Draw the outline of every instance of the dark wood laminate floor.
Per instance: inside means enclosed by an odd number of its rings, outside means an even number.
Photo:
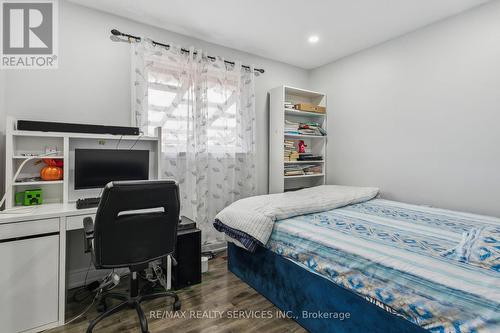
[[[209,271],[203,275],[203,283],[177,292],[182,302],[182,310],[178,314],[178,318],[150,318],[150,311],[159,311],[163,317],[165,309],[167,314],[171,314],[171,301],[162,299],[150,301],[142,303],[142,307],[148,319],[150,333],[159,332],[179,332],[183,333],[206,332],[306,332],[302,327],[290,319],[279,318],[275,315],[278,310],[275,306],[233,274],[227,270],[227,259],[224,253],[209,262]],[[135,310],[127,310],[118,313],[104,320],[95,327],[94,332],[98,333],[123,332],[140,332],[139,324]],[[98,315],[94,305],[83,317],[65,326],[47,331],[49,333],[74,332],[85,332],[89,320],[94,318]],[[86,303],[68,303],[66,319],[70,319],[83,310],[90,301],[90,298]],[[270,318],[244,318],[247,314],[253,313],[255,317],[260,315],[267,317],[271,314]],[[125,286],[129,281],[125,279],[120,284]],[[181,318],[183,313],[186,318]],[[240,312],[235,311],[246,311],[246,313]],[[235,320],[236,316],[241,317]]]

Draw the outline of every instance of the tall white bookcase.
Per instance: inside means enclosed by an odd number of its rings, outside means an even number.
[[[270,91],[269,132],[269,193],[278,193],[299,188],[321,185],[326,183],[326,162],[327,144],[328,136],[298,135],[285,134],[284,125],[286,119],[295,122],[314,122],[319,123],[327,132],[327,117],[328,109],[325,114],[321,114],[285,108],[285,102],[300,103],[309,103],[326,107],[327,105],[327,96],[323,93],[287,86],[279,86]],[[303,140],[313,154],[319,154],[323,156],[323,161],[305,162],[300,161],[294,162],[288,162],[284,161],[284,140],[291,140],[296,141]],[[311,175],[287,176],[284,175],[284,168],[287,163],[295,164],[300,163],[304,163],[318,165],[322,166],[322,173]]]

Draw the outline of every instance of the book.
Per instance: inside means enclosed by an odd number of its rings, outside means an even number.
[[[312,122],[304,123],[296,122],[285,120],[284,126],[284,130],[285,134],[293,134],[314,135],[321,136],[326,135],[326,131],[322,128],[320,124]]]
[[[310,164],[289,164],[284,167],[284,175],[287,176],[307,175],[311,175],[318,174],[322,173],[322,166],[318,165]]]
[[[284,140],[284,161],[297,160],[298,158],[298,156],[294,154],[296,153],[295,142],[292,140]]]

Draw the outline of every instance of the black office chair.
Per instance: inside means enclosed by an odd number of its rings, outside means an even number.
[[[174,311],[179,310],[181,305],[178,296],[171,292],[162,292],[143,295],[139,295],[137,273],[147,268],[150,262],[173,254],[176,242],[180,206],[178,185],[175,181],[167,180],[155,180],[151,181],[120,181],[108,183],[105,187],[97,210],[95,222],[89,217],[84,220],[86,252],[91,252],[93,263],[97,269],[104,269],[126,267],[130,268],[130,294],[106,293],[101,296],[101,300],[105,305],[106,298],[117,299],[123,302],[101,314],[89,323],[87,333],[91,333],[95,325],[103,319],[123,309],[134,308],[137,312],[140,322],[142,333],[148,332],[148,324],[144,313],[140,306],[141,301],[169,296],[174,298]]]

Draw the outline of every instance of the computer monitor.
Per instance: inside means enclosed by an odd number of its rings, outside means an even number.
[[[82,189],[98,188],[103,187],[110,181],[129,180],[149,180],[149,150],[130,150],[108,149],[75,149],[75,179],[74,186],[75,190]]]

